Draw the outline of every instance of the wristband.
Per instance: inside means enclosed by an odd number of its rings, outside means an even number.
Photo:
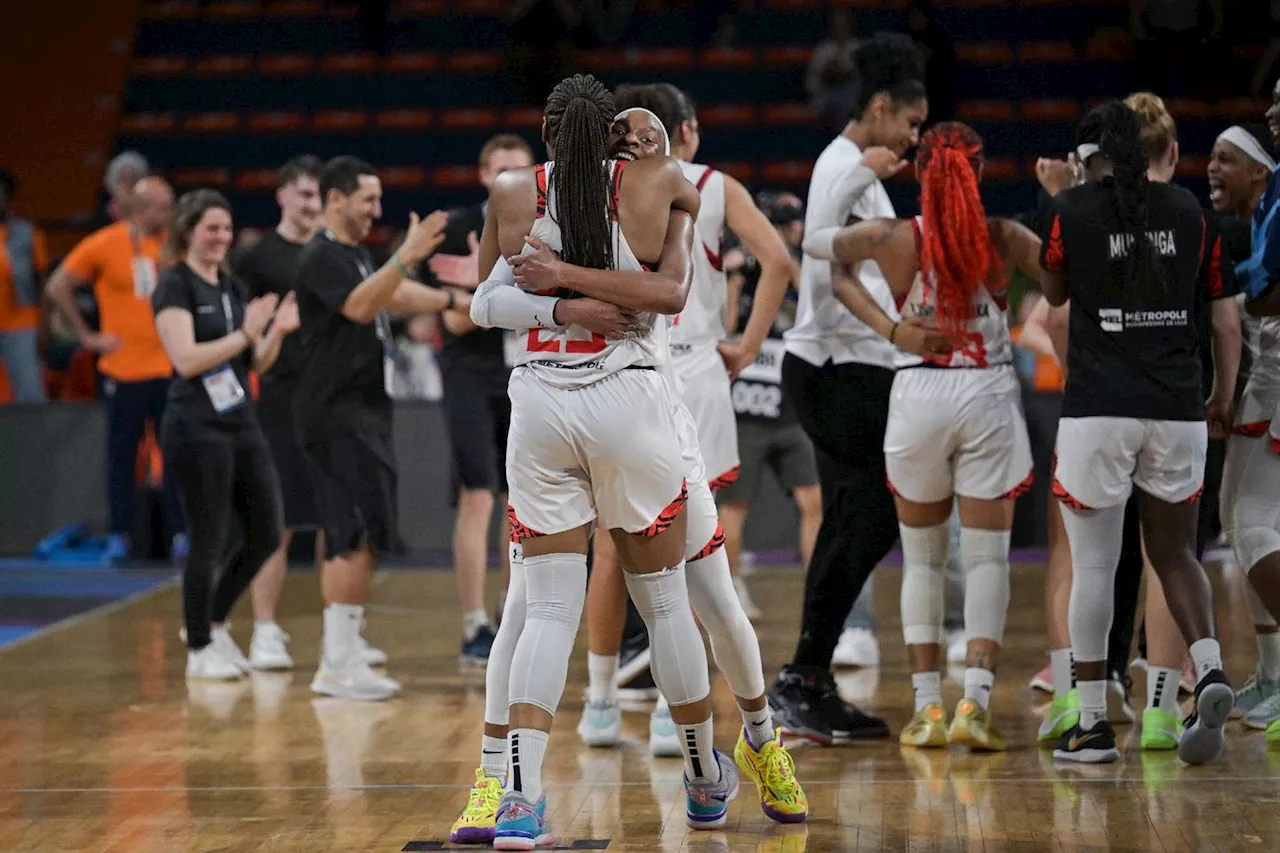
[[[391,256],[391,261],[394,266],[401,275],[407,278],[411,277],[411,272],[405,265],[400,258],[398,250]]]
[[[242,326],[238,331],[244,336],[247,343],[247,348],[251,348],[255,346],[255,341],[252,335],[246,331]]]
[[[895,336],[900,324],[899,322],[895,322],[892,327],[889,335],[888,340],[891,344],[895,344]]]
[[[456,293],[450,289],[446,291],[448,300],[445,307],[445,311],[454,309],[456,304]]]

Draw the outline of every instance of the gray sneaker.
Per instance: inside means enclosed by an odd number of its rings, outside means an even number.
[[[705,779],[685,780],[687,799],[687,824],[695,830],[707,830],[720,828],[725,824],[728,803],[737,796],[739,785],[738,770],[730,757],[713,750],[714,756],[720,768],[720,779],[713,783]]]
[[[1260,664],[1254,674],[1235,695],[1235,703],[1232,716],[1237,717],[1244,716],[1269,699],[1280,693],[1280,679],[1276,680],[1263,679]],[[1260,728],[1266,728],[1264,723]]]
[[[1267,728],[1272,721],[1280,718],[1280,692],[1275,692],[1245,713],[1243,723],[1251,728],[1262,730]]]

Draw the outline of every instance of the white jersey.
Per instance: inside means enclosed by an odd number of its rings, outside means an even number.
[[[801,283],[795,325],[784,335],[787,351],[816,366],[830,360],[838,364],[856,362],[887,367],[892,367],[896,349],[872,329],[855,318],[833,294],[829,262],[805,255],[801,264]],[[815,164],[810,184],[804,231],[811,234],[823,228],[844,226],[852,215],[862,220],[897,217],[883,184],[877,180],[855,203],[849,199],[842,185],[861,162],[863,154],[857,145],[843,136],[837,136],[826,148]],[[886,314],[893,318],[898,316],[888,284],[877,264],[868,259],[858,269],[859,279]]]
[[[1236,412],[1235,434],[1251,437],[1261,436],[1270,424],[1280,403],[1280,317],[1264,317],[1246,325],[1246,342],[1253,360],[1246,385]],[[1255,329],[1247,329],[1248,325],[1254,325]]]
[[[725,182],[723,173],[705,165],[680,162],[685,178],[697,188],[701,197],[701,205],[695,226],[694,243],[692,249],[693,277],[687,303],[672,327],[672,343],[678,356],[695,349],[704,350],[712,348],[726,337],[725,320],[727,308],[727,277],[723,269],[725,206]]]
[[[639,318],[646,331],[641,336],[619,340],[610,340],[577,326],[569,326],[561,330],[530,329],[515,355],[515,364],[529,367],[541,381],[558,388],[578,388],[598,381],[626,368],[637,367],[658,367],[667,350],[665,340],[653,334],[658,318],[654,313],[641,313]],[[556,198],[548,179],[555,164],[549,162],[536,166],[538,190],[537,214],[530,233],[559,254],[563,245],[560,227],[554,215]],[[609,204],[615,271],[639,271],[645,269],[629,246],[617,220],[617,190],[625,163],[611,160],[611,196]],[[523,253],[534,251],[526,245]]]
[[[966,368],[978,368],[1012,364],[1013,351],[1006,318],[1007,304],[1003,296],[995,297],[984,287],[979,287],[973,298],[973,315],[968,322],[964,335],[964,342],[946,356],[927,359],[930,363],[943,367]],[[903,318],[919,317],[929,319],[934,317],[937,303],[936,288],[932,280],[927,280],[923,273],[918,273],[909,292],[897,307]],[[898,368],[920,365],[926,360],[919,356],[898,350],[893,363]],[[918,215],[911,222],[918,252],[923,248],[923,219]]]

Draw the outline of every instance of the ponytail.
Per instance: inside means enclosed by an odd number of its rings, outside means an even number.
[[[555,167],[549,178],[556,197],[555,215],[562,232],[562,258],[566,263],[594,269],[613,268],[614,258],[608,203],[610,190],[607,157],[609,131],[615,112],[613,97],[593,76],[579,74],[561,81],[547,98],[546,117],[550,136],[555,148]]]
[[[920,167],[922,219],[924,223],[920,262],[921,275],[933,283],[936,296],[936,324],[940,329],[954,335],[965,330],[973,315],[973,301],[979,287],[996,290],[1003,275],[1002,263],[991,236],[978,188],[978,174],[982,161],[982,140],[973,129],[962,123],[946,122],[934,127],[921,139],[917,158]]]

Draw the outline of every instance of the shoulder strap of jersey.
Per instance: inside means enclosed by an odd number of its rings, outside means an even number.
[[[695,186],[697,191],[701,193],[705,185],[708,181],[715,171],[712,167],[708,166],[699,178]]]
[[[911,225],[918,257],[923,257],[924,243],[922,220],[921,216],[913,216],[910,220]]]
[[[535,166],[535,174],[537,189],[537,197],[535,218],[538,219],[542,218],[546,215],[548,182],[545,163],[540,163]]]
[[[620,197],[620,187],[623,170],[627,162],[622,160],[618,160],[614,162],[611,184],[610,182],[610,194],[608,208],[611,222],[617,222],[618,218]]]

